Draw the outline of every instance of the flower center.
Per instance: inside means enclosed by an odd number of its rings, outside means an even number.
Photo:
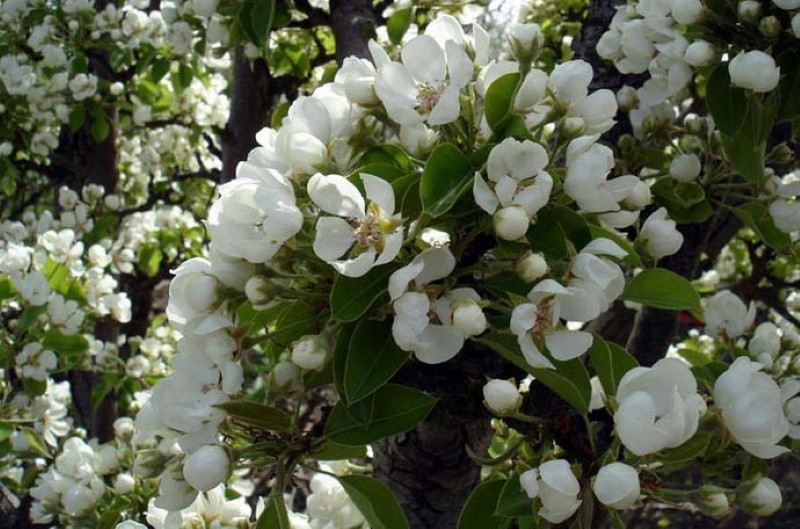
[[[424,83],[419,86],[419,91],[417,96],[417,100],[419,104],[417,108],[418,113],[422,115],[429,114],[437,104],[444,90],[444,85],[441,83],[434,84]]]
[[[366,248],[377,245],[382,241],[382,233],[380,221],[380,217],[373,213],[368,213],[365,218],[360,221],[356,228],[355,234],[357,245],[361,248],[367,249]]]

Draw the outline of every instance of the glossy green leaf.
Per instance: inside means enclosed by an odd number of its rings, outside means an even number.
[[[644,270],[632,279],[622,295],[622,299],[639,303],[649,306],[669,310],[684,310],[700,312],[700,296],[688,280],[669,270],[658,268]]]
[[[495,514],[505,517],[509,517],[528,516],[532,515],[532,501],[522,489],[520,481],[520,474],[517,472],[513,472],[506,481],[502,489],[497,502],[495,510]]]
[[[766,206],[760,203],[754,202],[750,202],[738,207],[733,210],[736,216],[746,225],[754,231],[765,244],[780,252],[786,250],[791,246],[792,242],[790,235],[780,230],[775,224]]]
[[[382,482],[370,477],[361,475],[346,475],[337,478],[344,488],[350,498],[373,529],[409,529],[409,524],[393,492]]]
[[[408,7],[403,9],[399,9],[390,16],[386,22],[387,33],[392,43],[396,44],[400,44],[404,35],[408,30],[413,19],[414,9],[413,7]]]
[[[273,407],[251,401],[232,401],[215,406],[225,411],[225,412],[234,420],[259,429],[281,431],[287,430],[291,425],[291,417],[288,413]]]
[[[507,123],[520,77],[520,73],[509,73],[495,80],[489,87],[486,92],[485,101],[485,113],[488,124],[494,133],[501,133]]]
[[[295,302],[289,304],[278,317],[276,322],[274,331],[270,335],[271,339],[277,343],[283,345],[287,345],[307,334],[315,334],[317,331],[317,323],[319,319],[318,311],[314,310],[311,306],[301,302]]]
[[[461,512],[458,523],[458,529],[504,529],[510,527],[512,520],[494,513],[505,484],[504,480],[495,479],[483,482],[476,487],[469,497]]]
[[[592,364],[602,385],[604,390],[607,395],[615,395],[620,381],[626,372],[639,365],[635,358],[623,348],[611,342],[607,342],[601,337],[595,334],[592,345],[588,352]]]
[[[421,180],[419,190],[423,211],[434,217],[440,216],[448,211],[462,194],[469,189],[472,184],[473,171],[467,158],[456,146],[450,143],[445,143],[437,146],[431,154],[425,166]]]
[[[271,493],[266,502],[264,510],[256,523],[256,529],[291,529],[291,525],[286,507],[281,493],[279,491]]]
[[[580,359],[575,359],[565,362],[561,362],[549,357],[556,369],[543,369],[531,367],[524,358],[520,350],[515,336],[497,332],[492,332],[476,341],[489,347],[506,359],[533,376],[580,412],[588,413],[591,396],[591,384],[589,374]]]
[[[334,442],[346,445],[365,445],[386,437],[406,431],[414,427],[428,415],[436,403],[436,399],[415,389],[395,384],[387,384],[369,397],[355,405],[365,407],[371,404],[372,415],[366,424],[354,418],[342,402],[337,403],[329,417],[325,429],[325,435]]]
[[[356,324],[352,323],[341,328],[336,339],[334,350],[332,365],[333,377],[335,387],[340,398],[346,402],[346,396],[344,382],[347,359],[349,348],[349,344],[356,326]]]
[[[546,256],[554,258],[569,257],[571,249],[581,248],[589,242],[592,237],[587,224],[583,217],[570,208],[562,206],[547,206],[538,212],[535,223],[528,230],[526,236],[534,251],[543,252]]]
[[[361,317],[386,290],[388,286],[389,277],[396,270],[396,266],[384,265],[372,269],[364,276],[357,278],[353,278],[340,275],[335,280],[330,296],[331,315],[334,319],[345,322],[354,321]]]
[[[349,344],[344,377],[344,387],[348,402],[352,404],[371,394],[388,382],[395,373],[405,364],[409,357],[409,353],[400,349],[396,344],[392,335],[392,323],[388,320],[381,321],[362,319],[356,327]]]
[[[717,128],[726,135],[733,136],[744,126],[748,98],[745,90],[732,84],[728,70],[727,64],[720,64],[713,71],[709,77],[706,86],[706,101]]]

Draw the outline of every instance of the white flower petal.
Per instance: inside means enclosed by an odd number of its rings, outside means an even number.
[[[351,218],[363,218],[365,214],[365,204],[364,199],[354,184],[344,177],[336,174],[324,175],[318,172],[309,181],[307,187],[309,196],[316,205],[329,214]]]

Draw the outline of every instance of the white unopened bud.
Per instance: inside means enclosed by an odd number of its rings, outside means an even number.
[[[429,128],[422,124],[416,125],[405,125],[401,126],[399,136],[400,141],[404,149],[409,152],[412,156],[420,157],[430,152],[437,138],[437,134],[434,130]]]
[[[585,121],[580,117],[567,117],[563,122],[563,132],[567,138],[573,138],[577,137],[582,134],[585,129]]]
[[[230,471],[230,459],[226,450],[221,445],[206,445],[187,457],[184,461],[183,470],[183,476],[187,483],[192,487],[200,491],[208,491],[220,484],[227,478]]]
[[[122,473],[113,478],[113,483],[114,489],[118,492],[122,494],[129,494],[134,490],[135,486],[135,481],[134,477],[130,474],[126,473]]]
[[[800,38],[800,13],[796,14],[795,14],[791,20],[791,24],[792,32],[796,38]]]
[[[727,494],[722,490],[717,487],[711,486],[704,486],[700,492],[700,499],[699,506],[704,512],[713,517],[718,518],[725,516],[730,512],[730,504]]]
[[[739,18],[744,21],[753,22],[757,21],[761,14],[762,6],[760,2],[753,0],[744,0],[739,2],[737,10]]]
[[[697,40],[690,44],[686,49],[684,56],[685,61],[692,66],[697,67],[701,67],[709,65],[714,59],[716,54],[713,45],[704,40]]]
[[[318,335],[307,335],[296,341],[293,345],[291,356],[291,361],[303,369],[310,370],[322,370],[328,355],[326,342],[322,336]]]
[[[121,441],[126,442],[130,440],[133,436],[135,431],[134,422],[130,417],[122,417],[114,421],[113,426],[115,436]]]
[[[110,85],[109,90],[111,94],[116,96],[122,94],[124,90],[124,86],[123,83],[119,82],[115,82]]]
[[[270,372],[268,380],[269,380],[271,389],[289,390],[297,386],[300,381],[301,372],[299,367],[293,362],[284,361],[276,364]]]
[[[638,95],[636,89],[625,84],[617,93],[617,100],[619,108],[623,111],[628,111],[634,108],[638,105]]]
[[[672,17],[680,24],[684,24],[686,25],[695,23],[699,21],[703,12],[703,5],[700,0],[675,0],[671,10]]]
[[[542,253],[535,253],[529,252],[517,262],[515,270],[518,276],[524,281],[528,283],[533,282],[542,277],[548,272],[548,265]]]
[[[769,16],[761,19],[759,23],[759,31],[765,36],[770,38],[775,37],[780,34],[782,29],[780,21],[776,16]]]
[[[274,285],[265,277],[256,275],[250,278],[245,285],[245,293],[249,301],[255,306],[262,305],[272,300],[273,296]]]
[[[528,229],[530,221],[526,211],[522,207],[516,206],[510,206],[499,209],[494,215],[493,220],[494,229],[499,238],[512,241],[519,239],[524,236]]]
[[[762,516],[769,516],[778,510],[782,503],[782,497],[780,489],[776,482],[769,478],[761,478],[751,489],[749,489],[740,501],[741,506],[750,513]]]
[[[544,38],[539,24],[530,23],[526,24],[519,24],[514,27],[512,31],[511,42],[511,49],[518,61],[525,63],[529,63],[536,59],[540,53],[544,42]]]
[[[505,416],[515,413],[518,409],[522,399],[517,386],[514,382],[508,380],[496,379],[492,379],[484,385],[483,392],[485,405],[494,413],[499,416]]]
[[[641,491],[638,473],[635,468],[623,463],[615,462],[602,467],[593,481],[592,487],[595,495],[602,504],[614,509],[627,509],[633,506],[638,499]]]
[[[482,334],[486,329],[488,325],[486,318],[479,304],[473,300],[457,300],[454,304],[452,315],[452,322],[455,329],[465,336],[476,336]]]
[[[773,91],[778,84],[780,76],[780,68],[776,66],[774,58],[770,55],[758,50],[746,52],[741,52],[728,63],[728,69],[732,83],[737,86],[760,93]]]
[[[700,174],[702,167],[700,160],[695,154],[682,154],[675,157],[671,162],[669,172],[672,178],[680,182],[691,182],[697,179]]]

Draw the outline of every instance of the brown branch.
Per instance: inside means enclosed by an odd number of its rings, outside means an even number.
[[[371,38],[375,38],[375,20],[372,10],[372,2],[368,0],[330,0],[330,23],[336,44],[336,61],[340,66],[346,57],[353,56],[364,58],[369,58],[367,43]]]

